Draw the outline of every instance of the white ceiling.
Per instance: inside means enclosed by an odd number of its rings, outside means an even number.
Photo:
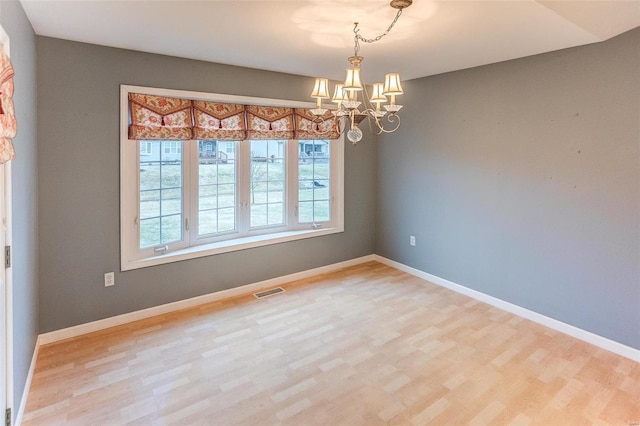
[[[391,22],[396,11],[388,6],[388,0],[219,0],[197,1],[174,0],[136,1],[97,0],[71,1],[49,0],[20,0],[37,35],[46,36],[141,51],[310,76],[323,76],[337,80],[343,79],[348,57],[353,54],[353,22],[359,22],[362,36],[372,38],[382,33]],[[640,0],[414,0],[414,4],[407,8],[390,34],[376,44],[362,44],[360,53],[365,59],[362,65],[363,78],[369,83],[380,80],[386,72],[399,72],[405,80],[517,58],[560,49],[602,41],[640,25]]]

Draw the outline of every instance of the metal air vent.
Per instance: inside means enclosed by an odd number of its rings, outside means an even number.
[[[254,293],[254,296],[258,299],[264,298],[270,296],[281,293],[285,292],[284,288],[279,287],[267,290],[256,293]]]

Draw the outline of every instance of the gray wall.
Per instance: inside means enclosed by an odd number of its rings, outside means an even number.
[[[1,14],[1,24],[10,37],[11,49],[11,57],[15,72],[15,90],[14,99],[18,129],[18,133],[14,141],[16,157],[12,162],[12,202],[13,234],[12,249],[14,349],[13,353],[14,369],[14,417],[18,410],[38,334],[38,268],[37,229],[37,203],[36,96],[36,42],[34,33],[19,2],[2,0],[0,4]]]
[[[377,237],[376,250],[378,254],[619,342],[640,349],[640,70],[640,28],[605,42],[407,82],[404,95],[403,126],[399,132],[381,138],[378,155]],[[417,247],[409,247],[409,235],[416,235]]]
[[[37,37],[38,76],[39,183],[40,269],[40,332],[46,332],[317,267],[373,253],[375,244],[375,184],[376,148],[371,136],[356,147],[346,145],[345,190],[345,232],[337,234],[119,273],[119,84],[126,84],[261,97],[308,101],[313,82],[310,78],[155,55],[47,38]],[[103,273],[116,270],[116,286],[107,288],[103,284]]]

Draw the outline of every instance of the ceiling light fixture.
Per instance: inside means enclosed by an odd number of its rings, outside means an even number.
[[[320,122],[327,109],[322,107],[322,99],[330,99],[337,104],[337,109],[333,113],[336,127],[341,134],[347,129],[347,138],[354,144],[361,140],[363,135],[361,130],[358,126],[366,117],[373,132],[377,134],[395,132],[400,126],[400,117],[397,113],[403,106],[396,104],[396,96],[403,94],[399,73],[389,73],[385,75],[384,83],[373,83],[372,88],[372,94],[369,98],[366,86],[360,77],[360,65],[364,58],[358,55],[360,48],[360,42],[369,43],[377,42],[391,31],[404,10],[412,4],[413,0],[391,0],[390,6],[398,11],[396,16],[385,32],[375,38],[369,39],[363,37],[359,34],[358,23],[354,23],[354,55],[348,58],[350,64],[344,84],[336,84],[332,99],[329,94],[329,84],[327,78],[316,78],[311,97],[316,99],[317,105],[311,112]],[[364,92],[362,98],[362,102],[357,99],[360,92]],[[358,109],[362,104],[364,109]]]

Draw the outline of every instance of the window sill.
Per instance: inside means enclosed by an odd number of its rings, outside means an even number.
[[[276,244],[310,238],[339,233],[344,231],[343,227],[331,227],[331,228],[289,231],[234,239],[213,243],[195,246],[148,258],[123,262],[121,266],[121,271],[131,270],[164,264],[208,256]]]

